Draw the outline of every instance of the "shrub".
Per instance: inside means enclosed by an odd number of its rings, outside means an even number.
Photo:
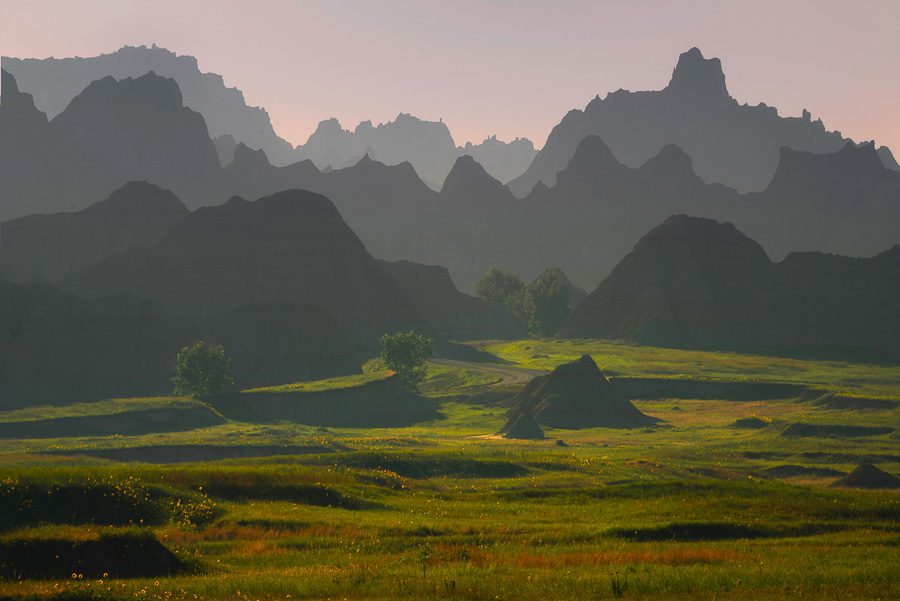
[[[395,371],[405,384],[416,390],[426,374],[426,360],[433,354],[434,340],[413,331],[390,334],[385,334],[381,339],[381,358],[388,369]]]
[[[222,346],[212,346],[203,341],[197,341],[192,344],[181,349],[176,358],[175,372],[172,380],[175,394],[191,396],[201,398],[215,395],[232,389],[234,385],[231,360],[227,357]]]

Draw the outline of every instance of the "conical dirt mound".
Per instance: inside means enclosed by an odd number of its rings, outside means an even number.
[[[542,429],[531,414],[521,414],[510,419],[503,428],[501,432],[505,438],[509,439],[532,440],[543,440],[545,437]]]
[[[865,463],[858,466],[848,475],[835,481],[832,486],[839,487],[881,489],[895,489],[900,488],[900,478],[886,472],[871,464]]]
[[[548,375],[536,377],[518,394],[509,403],[509,424],[513,424],[518,417],[530,414],[537,423],[545,426],[574,429],[596,427],[630,428],[651,425],[659,420],[642,413],[630,402],[618,395],[590,356],[586,355],[573,362],[561,365]]]

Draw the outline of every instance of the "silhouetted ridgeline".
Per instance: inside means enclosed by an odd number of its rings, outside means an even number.
[[[4,200],[0,213],[0,221],[36,213],[80,210],[129,181],[144,180],[171,190],[192,207],[221,201],[221,169],[215,148],[210,139],[203,118],[197,113],[183,106],[180,90],[174,81],[149,73],[138,78],[117,81],[109,77],[93,82],[71,101],[65,110],[49,121],[32,104],[29,95],[18,92],[14,78],[4,70],[0,125],[4,133],[0,140],[0,186]]]
[[[369,121],[362,122],[352,131],[344,130],[335,119],[322,121],[305,145],[294,147],[276,134],[264,108],[247,106],[240,89],[226,87],[221,75],[201,72],[195,57],[175,53],[155,46],[124,47],[112,53],[86,58],[23,59],[3,57],[3,65],[19,82],[23,90],[37,97],[37,108],[52,118],[64,110],[71,100],[92,82],[111,75],[114,79],[136,78],[151,72],[175,80],[183,92],[185,106],[202,114],[220,153],[223,167],[229,163],[234,144],[243,143],[252,148],[264,150],[275,165],[284,165],[310,158],[320,169],[345,167],[355,163],[367,151],[390,165],[410,160],[422,178],[437,190],[457,155],[463,153],[472,154],[497,178],[505,182],[521,174],[537,153],[529,140],[519,138],[507,144],[491,136],[479,144],[466,143],[465,147],[457,148],[446,126],[441,122],[428,122],[402,113],[393,121],[375,126]]]
[[[777,167],[779,150],[782,146],[821,153],[835,152],[849,142],[839,132],[828,132],[820,120],[813,121],[806,110],[800,118],[784,118],[779,116],[776,108],[761,104],[755,106],[741,105],[729,95],[719,58],[705,59],[698,48],[693,48],[680,56],[668,86],[664,90],[634,92],[618,90],[601,99],[598,95],[582,110],[571,110],[551,132],[544,146],[523,175],[508,183],[517,196],[527,195],[538,181],[552,187],[556,180],[556,173],[568,163],[581,139],[588,135],[600,135],[624,164],[635,167],[645,162],[667,144],[677,144],[693,157],[698,174],[707,182],[721,182],[742,191],[759,191],[767,185]],[[885,165],[896,170],[900,169],[887,147],[878,150]]]
[[[125,47],[114,52],[93,57],[30,59],[2,57],[3,67],[13,75],[23,89],[36,97],[37,108],[52,118],[63,111],[71,101],[92,82],[110,76],[116,79],[136,78],[151,72],[176,81],[183,94],[185,106],[203,115],[212,138],[228,135],[255,148],[263,148],[278,164],[286,164],[293,161],[293,147],[274,132],[268,115],[263,108],[247,106],[240,89],[226,87],[221,75],[201,72],[195,57],[175,53],[155,46]]]
[[[775,260],[794,250],[816,250],[861,256],[871,255],[900,240],[900,175],[883,167],[874,146],[849,144],[829,156],[773,149],[776,177],[764,192],[742,195],[723,185],[708,185],[694,171],[695,161],[677,145],[659,143],[641,167],[624,166],[603,139],[592,135],[579,139],[552,187],[537,184],[527,198],[516,199],[469,156],[456,160],[439,194],[426,186],[410,162],[388,166],[366,154],[349,167],[322,172],[309,160],[282,167],[271,166],[266,154],[239,143],[218,150],[232,156],[224,170],[204,128],[193,127],[199,116],[182,106],[173,80],[147,75],[135,80],[97,82],[49,124],[34,108],[27,94],[17,93],[13,84],[5,86],[1,115],[10,115],[0,147],[11,160],[2,164],[4,202],[0,208],[0,220],[30,213],[82,209],[129,180],[143,179],[173,190],[189,207],[221,202],[231,194],[254,198],[291,188],[308,189],[328,196],[373,255],[391,262],[401,259],[447,267],[461,290],[468,290],[491,265],[508,269],[532,279],[549,266],[560,266],[576,284],[590,288],[600,281],[643,233],[674,212],[729,220],[758,240]],[[723,86],[713,63],[701,61],[693,79],[707,82],[695,91],[721,99]],[[85,124],[94,143],[60,133],[65,122]],[[81,155],[90,163],[73,170],[58,140]],[[91,107],[106,116],[86,122],[83,113]],[[115,160],[91,151],[96,145],[116,154]],[[147,139],[160,130],[168,142]],[[687,95],[680,83],[670,95]],[[108,116],[98,107],[118,107]],[[404,127],[416,127],[411,116]],[[726,104],[745,111],[730,99]],[[373,127],[382,134],[393,129]]]
[[[118,189],[108,198],[79,211],[62,213],[29,215],[0,224],[0,262],[9,280],[26,282],[40,280],[52,283],[100,261],[105,258],[133,247],[153,245],[189,212],[172,192],[144,182],[131,182]]]

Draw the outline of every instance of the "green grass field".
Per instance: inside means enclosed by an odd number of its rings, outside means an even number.
[[[441,419],[402,428],[319,428],[290,423],[250,424],[231,422],[186,431],[125,436],[0,439],[0,546],[22,541],[85,541],[150,532],[186,565],[184,573],[169,577],[121,578],[73,574],[55,580],[9,579],[0,582],[0,597],[76,599],[500,599],[900,599],[900,493],[830,487],[836,478],[865,460],[900,475],[899,409],[836,410],[791,398],[744,400],[665,397],[635,400],[640,409],[663,420],[659,428],[548,430],[546,442],[509,441],[495,436],[505,419],[498,402],[515,393],[493,374],[432,364],[422,393],[441,402]],[[886,399],[900,399],[900,367],[654,348],[597,341],[526,341],[483,344],[502,364],[545,370],[589,352],[608,376],[798,384],[819,390]],[[171,465],[119,462],[77,454],[83,450],[173,445],[263,445],[310,450],[271,456]],[[203,403],[167,398],[118,401],[0,414],[0,422],[102,414]],[[784,436],[785,427],[795,423],[894,428],[893,432],[862,436]],[[319,390],[357,386],[379,372],[297,387]],[[735,429],[735,419],[760,416],[768,424],[758,429]]]

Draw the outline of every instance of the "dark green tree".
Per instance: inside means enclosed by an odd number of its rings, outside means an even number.
[[[212,396],[233,389],[234,385],[231,361],[226,355],[223,347],[210,345],[203,341],[197,341],[179,350],[177,354],[174,375],[172,379],[175,394],[202,398]]]
[[[503,271],[492,266],[477,283],[475,289],[476,295],[483,299],[510,305],[515,295],[519,294],[525,287],[524,280],[517,274]]]
[[[382,335],[381,341],[381,357],[387,368],[395,371],[404,383],[412,389],[417,389],[426,374],[426,361],[432,355],[434,348],[434,340],[413,331]]]
[[[570,313],[569,304],[569,290],[561,278],[559,269],[547,269],[526,287],[525,302],[525,308],[523,312],[527,317],[528,329],[532,336],[544,337],[553,335],[562,325]]]

